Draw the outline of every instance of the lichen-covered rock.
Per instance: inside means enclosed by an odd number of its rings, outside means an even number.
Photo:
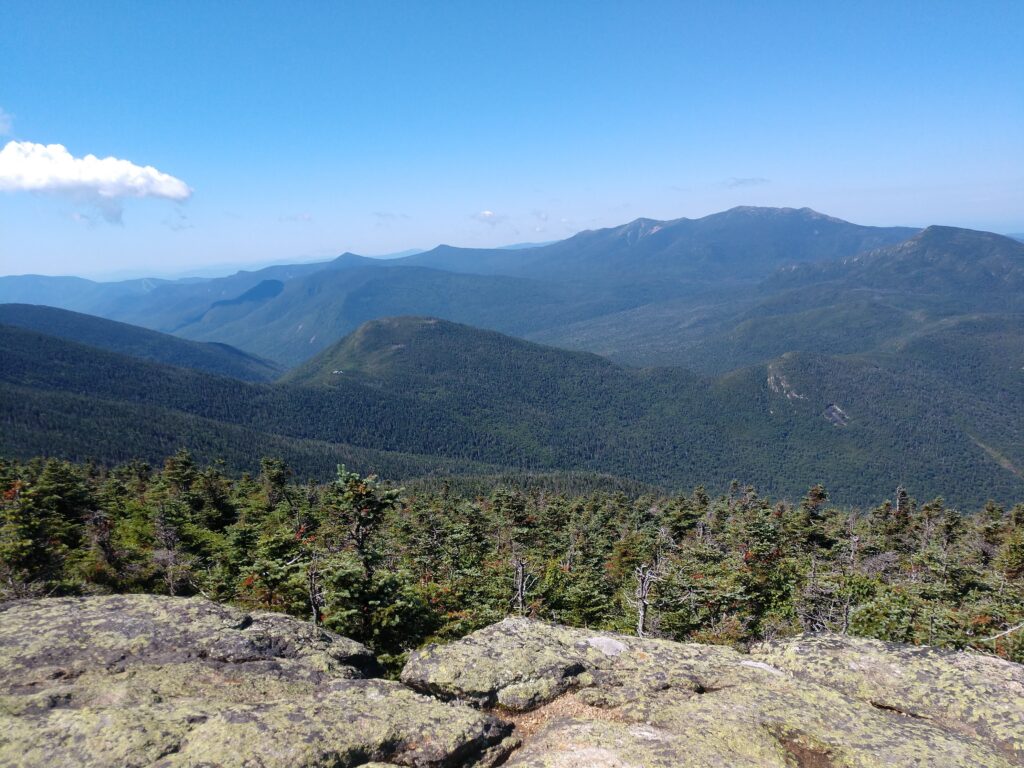
[[[793,641],[765,644],[755,649],[755,655],[803,680],[825,685],[880,709],[939,724],[956,732],[980,736],[995,742],[1024,760],[1024,666],[984,655],[886,643],[875,640],[830,635],[803,637]]]
[[[508,758],[509,767],[608,768],[695,766],[710,768],[903,768],[930,766],[997,768],[1024,766],[1024,667],[985,657],[830,636],[806,637],[760,646],[748,655],[727,648],[632,638],[511,618],[450,645],[428,647],[412,655],[399,683],[366,677],[376,671],[372,654],[359,644],[278,614],[249,614],[203,600],[142,596],[23,601],[0,606],[0,766],[186,768],[284,768],[490,765]]]
[[[0,606],[0,766],[83,766],[175,768],[180,766],[288,768],[365,765],[373,760],[407,766],[485,765],[504,756],[516,743],[509,738],[510,726],[489,715],[422,696],[395,682],[364,678],[377,664],[365,646],[285,616],[261,613],[248,614],[204,600],[132,595],[24,601]]]
[[[275,667],[276,677],[301,679],[312,684],[322,677],[361,677],[376,670],[376,661],[368,649],[358,643],[279,614],[244,612],[202,599],[173,598],[151,595],[121,595],[101,597],[48,599],[13,602],[0,606],[0,664],[4,677],[25,682],[41,677],[73,678],[86,671],[119,669],[135,665],[171,665],[201,661],[210,662],[209,667],[237,668],[252,664]]]
[[[1021,667],[965,654],[939,654],[839,638],[804,638],[764,647],[749,656],[726,648],[619,636],[554,626],[522,619],[509,619],[445,647],[432,646],[412,655],[401,677],[409,686],[441,696],[513,712],[533,711],[524,747],[513,755],[508,766],[800,766],[804,768],[908,766],[1023,766],[1024,712],[1020,696]],[[880,693],[890,676],[895,681],[887,695]],[[873,678],[868,670],[883,669]]]

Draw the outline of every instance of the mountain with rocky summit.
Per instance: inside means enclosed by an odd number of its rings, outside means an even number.
[[[514,766],[583,767],[665,766],[805,768],[946,766],[1004,768],[1024,765],[1024,666],[981,655],[895,645],[835,635],[805,636],[762,644],[745,653],[725,647],[679,643],[556,626],[522,618],[507,619],[446,646],[430,646],[412,653],[399,681],[383,680],[367,648],[304,622],[276,614],[244,612],[200,599],[126,595],[20,601],[0,606],[0,765],[36,768],[40,766],[174,768],[181,766],[291,768]]]

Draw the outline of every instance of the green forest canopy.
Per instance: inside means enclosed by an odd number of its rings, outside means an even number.
[[[454,639],[514,612],[568,624],[692,641],[738,645],[805,632],[841,632],[893,641],[982,650],[1022,662],[1024,656],[1024,569],[1024,503],[1005,509],[993,503],[966,515],[937,499],[921,504],[899,489],[895,499],[867,511],[832,507],[826,489],[815,485],[798,504],[771,501],[749,486],[713,498],[702,489],[674,497],[604,491],[575,494],[497,484],[482,495],[460,495],[443,483],[431,490],[400,490],[339,467],[335,481],[324,485],[295,483],[288,465],[264,458],[259,476],[228,477],[217,465],[201,466],[181,450],[157,469],[135,460],[112,469],[57,460],[0,461],[0,598],[128,592],[203,596],[249,608],[286,612],[366,643],[392,668],[421,643]]]

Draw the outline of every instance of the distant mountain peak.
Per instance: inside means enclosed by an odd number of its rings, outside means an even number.
[[[631,243],[660,231],[665,227],[667,222],[646,218],[637,218],[631,222],[618,228],[618,236],[624,238]]]
[[[893,252],[903,254],[924,252],[955,254],[962,257],[976,259],[988,258],[996,256],[1024,265],[1024,244],[1010,237],[990,232],[940,225],[931,225],[907,240],[891,248]]]
[[[859,289],[901,286],[906,290],[924,291],[936,296],[956,297],[967,306],[976,306],[978,301],[987,302],[998,301],[1004,307],[1007,297],[1013,297],[1024,285],[1024,244],[995,233],[948,226],[932,225],[898,243],[877,248],[828,264],[820,264],[789,273],[813,278],[831,272],[835,275],[842,274],[846,283]]]
[[[845,220],[822,213],[808,207],[795,208],[791,207],[736,206],[719,214],[712,214],[708,217],[736,214],[765,218],[774,217],[797,217],[809,220],[815,220],[843,224],[849,224]]]
[[[1014,243],[1014,238],[987,231],[942,225],[929,225],[911,240],[930,241],[939,239],[966,238],[999,242],[1005,241],[1010,243]]]

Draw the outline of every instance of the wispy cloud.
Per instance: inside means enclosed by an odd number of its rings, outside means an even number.
[[[547,211],[539,209],[534,209],[531,213],[536,222],[532,230],[536,233],[545,232],[550,217]]]
[[[283,215],[279,217],[279,221],[283,222],[309,223],[313,221],[313,217],[311,214],[303,212],[294,214]]]
[[[508,216],[500,215],[490,210],[483,210],[473,215],[470,217],[479,222],[494,226],[506,220]]]
[[[724,182],[724,186],[731,188],[754,186],[771,183],[769,179],[761,177],[731,177]]]
[[[396,224],[411,218],[408,214],[385,211],[375,211],[371,214],[376,220],[376,227],[381,228],[389,228]]]
[[[96,223],[96,219],[88,214],[80,211],[74,211],[67,215],[71,220],[89,227],[94,227]]]
[[[179,208],[173,211],[171,215],[163,219],[163,224],[173,231],[181,231],[194,228],[194,226],[189,220],[188,216]]]
[[[7,112],[0,106],[0,137],[5,136],[10,136],[13,132],[13,115]]]

